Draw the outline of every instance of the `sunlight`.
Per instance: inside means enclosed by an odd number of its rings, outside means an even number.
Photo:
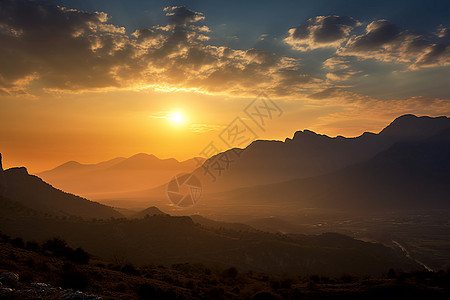
[[[184,122],[184,118],[182,114],[178,111],[175,111],[170,115],[169,120],[171,120],[173,123],[178,125],[183,123]]]

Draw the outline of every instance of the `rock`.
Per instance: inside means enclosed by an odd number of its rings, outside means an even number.
[[[30,286],[35,288],[46,289],[46,288],[50,288],[52,287],[48,284],[44,283],[41,283],[37,282],[39,283],[31,283]]]
[[[0,282],[1,282],[3,286],[10,287],[14,288],[14,287],[18,286],[19,282],[19,275],[15,273],[11,272],[4,272],[0,274]]]
[[[74,292],[70,292],[62,296],[61,299],[65,299],[82,300],[103,300],[103,298],[99,296],[94,295],[85,293],[78,291]]]
[[[10,294],[14,292],[14,290],[10,288],[0,288],[0,295],[5,295]]]

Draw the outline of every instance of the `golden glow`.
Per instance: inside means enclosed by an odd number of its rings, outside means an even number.
[[[169,120],[173,123],[177,125],[184,123],[184,118],[181,112],[177,111],[175,111],[170,115]]]

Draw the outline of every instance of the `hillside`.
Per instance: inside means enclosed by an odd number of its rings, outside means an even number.
[[[137,264],[150,264],[155,263],[168,265],[187,262],[226,267],[236,267],[242,271],[250,270],[278,274],[289,274],[306,275],[311,274],[338,275],[345,273],[358,275],[369,274],[380,274],[392,267],[407,270],[420,270],[420,266],[403,256],[401,252],[377,244],[362,242],[342,235],[306,236],[295,236],[272,234],[252,230],[248,231],[219,228],[219,229],[197,225],[188,217],[173,217],[166,215],[149,216],[143,219],[125,219],[84,221],[76,218],[57,218],[17,209],[7,200],[0,200],[4,203],[0,215],[0,226],[4,232],[10,235],[41,241],[57,236],[66,239],[73,248],[81,247],[93,254],[108,260],[115,259],[125,260]]]
[[[33,175],[28,174],[26,168],[13,168],[6,170],[0,169],[0,185],[3,187],[0,194],[6,198],[21,204],[32,209],[54,215],[61,216],[75,216],[85,218],[100,218],[121,217],[121,214],[116,211],[112,208],[102,204],[88,200],[78,196],[64,192],[55,188],[48,184],[38,177]]]
[[[24,243],[22,239],[0,234],[0,271],[1,295],[2,299],[34,299],[38,296],[47,299],[89,299],[93,300],[108,299],[261,299],[382,299],[389,297],[420,297],[432,299],[448,299],[448,289],[449,271],[435,274],[427,272],[406,273],[399,270],[389,270],[383,276],[372,278],[364,278],[347,275],[332,277],[314,275],[302,277],[294,276],[266,274],[254,272],[240,272],[233,268],[209,268],[200,264],[176,264],[171,266],[153,265],[137,267],[129,263],[113,263],[93,258],[86,264],[78,264],[61,257],[56,257],[43,249],[42,245],[28,241]]]

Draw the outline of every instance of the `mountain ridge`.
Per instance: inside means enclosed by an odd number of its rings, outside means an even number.
[[[253,142],[245,148],[241,149],[241,153],[237,159],[232,150],[228,150],[208,159],[203,166],[194,171],[195,176],[201,178],[205,191],[214,193],[241,187],[280,182],[297,178],[305,178],[322,175],[359,162],[367,160],[398,142],[412,140],[419,140],[423,138],[430,137],[442,130],[450,128],[450,118],[444,116],[438,117],[404,115],[395,119],[378,133],[366,132],[357,137],[346,138],[341,136],[333,137],[316,133],[308,129],[296,131],[292,138],[287,138],[283,141],[276,141],[258,140]],[[224,153],[236,159],[222,175],[215,181],[205,175],[204,165],[213,165],[215,160]]]

